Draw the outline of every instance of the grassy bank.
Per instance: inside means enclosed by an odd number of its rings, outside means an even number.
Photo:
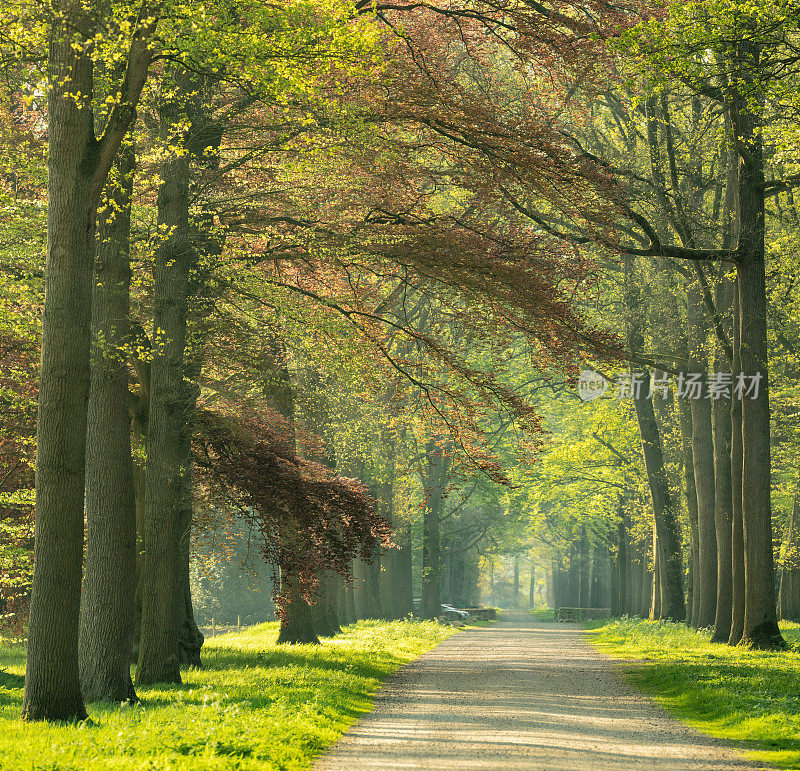
[[[784,636],[794,649],[790,652],[768,653],[710,643],[710,632],[696,632],[683,625],[624,619],[594,623],[589,635],[591,642],[599,649],[617,658],[636,660],[624,670],[634,685],[655,698],[682,720],[712,735],[737,741],[747,754],[779,768],[800,769],[800,627],[796,624],[781,624]]]
[[[324,640],[321,646],[276,646],[277,624],[266,624],[208,640],[203,650],[204,669],[183,672],[184,684],[140,691],[140,706],[89,706],[92,725],[22,724],[20,717],[24,672],[24,648],[10,644],[0,645],[0,767],[6,771],[21,769],[56,769],[60,771],[94,769],[306,769],[314,756],[337,739],[346,728],[371,707],[373,693],[384,679],[401,666],[456,632],[453,628],[429,622],[390,622],[364,621],[346,629],[342,635]]]

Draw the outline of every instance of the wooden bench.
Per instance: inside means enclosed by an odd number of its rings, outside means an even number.
[[[464,608],[463,610],[467,611],[472,618],[477,618],[483,620],[496,620],[497,616],[497,612],[496,608]]]
[[[611,616],[611,608],[580,608],[560,607],[556,613],[556,620],[560,622],[579,622],[607,618]]]

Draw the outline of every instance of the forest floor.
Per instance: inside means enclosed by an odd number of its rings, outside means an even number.
[[[705,630],[695,631],[681,624],[626,619],[590,623],[590,641],[602,651],[625,661],[625,675],[632,685],[650,695],[686,723],[718,737],[734,741],[747,750],[747,755],[779,768],[800,769],[800,625],[781,622],[782,633],[792,649],[786,652],[763,652],[710,643],[711,631]]]
[[[731,745],[683,725],[645,695],[631,687],[619,673],[618,665],[586,643],[585,632],[579,625],[543,622],[519,613],[489,627],[458,633],[399,671],[376,695],[374,710],[353,726],[327,756],[314,767],[322,771],[358,771],[362,769],[536,769],[582,771],[586,769],[704,771],[763,768],[759,762],[746,760]]]
[[[87,771],[98,769],[160,769],[201,771],[224,769],[307,769],[313,757],[337,740],[345,729],[371,708],[374,691],[399,667],[454,634],[464,634],[454,628],[429,622],[394,622],[362,621],[318,646],[276,646],[277,623],[264,624],[208,639],[203,649],[204,669],[184,670],[182,686],[165,686],[139,691],[142,702],[136,706],[89,705],[91,724],[27,724],[20,721],[25,662],[23,646],[0,640],[0,767],[4,771],[30,770]]]

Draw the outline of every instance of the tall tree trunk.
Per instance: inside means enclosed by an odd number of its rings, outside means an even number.
[[[651,550],[645,541],[642,550],[642,558],[643,564],[641,585],[640,606],[639,615],[643,618],[649,618],[652,604],[653,582],[653,575],[650,564],[651,560],[650,556]],[[651,540],[651,544],[655,539],[655,526],[653,525],[652,530],[653,534]]]
[[[48,112],[48,198],[46,287],[43,319],[37,436],[34,572],[30,609],[23,719],[83,720],[86,714],[80,690],[78,660],[78,633],[83,551],[85,450],[90,367],[89,363],[92,275],[97,198],[93,195],[93,168],[85,168],[85,157],[95,143],[92,110],[79,108],[71,92],[92,99],[92,63],[89,56],[76,56],[64,29],[55,28],[50,46]]]
[[[181,664],[194,667],[201,667],[201,649],[205,639],[197,626],[193,611],[190,583],[190,561],[191,529],[193,510],[192,479],[187,439],[186,473],[180,478],[184,489],[180,497],[183,503],[178,515],[176,580],[174,586],[175,597],[174,604],[177,615],[176,619],[178,634],[178,656]],[[196,406],[196,399],[190,396],[187,403],[188,411],[193,412]]]
[[[654,532],[654,566],[652,583],[650,617],[653,621],[661,618],[662,614],[662,601],[661,586],[662,586],[660,566],[660,551],[657,544],[657,537]]]
[[[411,527],[409,523],[404,523],[399,527],[398,536],[398,545],[395,576],[392,584],[393,590],[393,605],[398,618],[405,617],[413,612],[412,551],[413,547]]]
[[[175,587],[178,581],[180,513],[192,503],[186,500],[187,488],[184,478],[189,472],[188,422],[190,418],[184,374],[190,272],[195,262],[195,253],[189,237],[189,158],[184,152],[175,151],[162,165],[160,173],[162,181],[158,196],[159,225],[166,235],[156,251],[154,275],[153,322],[153,355],[150,384],[150,416],[147,435],[147,468],[145,514],[143,532],[142,618],[136,681],[140,687],[161,682],[180,683],[179,629]],[[172,135],[176,123],[186,111],[175,103],[162,108],[160,116],[162,134],[166,139]]]
[[[689,367],[691,372],[702,374],[703,390],[698,394],[692,394],[688,399],[692,417],[692,449],[694,476],[697,499],[699,546],[699,599],[696,593],[693,599],[693,625],[704,628],[709,627],[714,623],[716,607],[717,556],[715,518],[714,451],[712,434],[711,401],[705,397],[708,378],[708,367],[707,340],[709,331],[699,287],[693,283],[687,287],[687,314],[689,330]]]
[[[80,2],[57,3],[49,32],[48,73],[48,179],[47,254],[38,405],[37,438],[34,569],[29,617],[25,688],[22,719],[82,720],[86,714],[81,694],[78,661],[78,640],[83,544],[85,467],[93,261],[95,250],[96,209],[109,172],[131,120],[148,73],[150,54],[147,44],[152,24],[136,33],[131,43],[120,103],[113,108],[100,140],[94,134],[92,41],[96,16],[87,12]]]
[[[780,586],[778,600],[778,612],[781,619],[793,621],[800,621],[800,474],[798,476],[790,518],[782,545],[780,554],[781,570]]]
[[[352,583],[347,583],[345,586],[345,603],[348,623],[356,623],[358,619],[356,612],[354,591]]]
[[[423,516],[423,562],[422,585],[422,616],[426,619],[436,619],[441,613],[439,590],[440,592],[440,521],[444,504],[444,491],[447,475],[447,461],[442,449],[433,440],[429,440],[426,446],[426,455],[427,471],[424,485],[427,498]]]
[[[642,389],[634,400],[641,437],[643,452],[658,536],[658,559],[661,605],[660,618],[676,621],[683,621],[685,617],[685,605],[683,591],[683,560],[677,519],[667,481],[666,471],[664,467],[660,438],[651,399],[645,397],[649,390],[650,374],[646,373],[643,377]]]
[[[627,612],[627,591],[626,578],[628,558],[627,549],[627,543],[628,537],[627,532],[629,520],[626,503],[621,499],[619,507],[620,518],[618,522],[617,535],[617,557],[616,564],[617,586],[617,598],[618,614],[624,614]]]
[[[765,277],[765,232],[763,139],[759,116],[748,104],[749,95],[742,95],[731,111],[740,146],[747,149],[739,163],[739,238],[736,254],[739,299],[741,371],[751,385],[758,383],[758,394],[742,398],[743,488],[747,491],[742,500],[745,562],[745,610],[742,643],[761,649],[773,649],[786,647],[777,623],[773,556],[771,510],[769,382],[767,352],[767,295]],[[736,44],[736,54],[744,82],[748,82],[747,72],[759,72],[760,60],[759,42],[746,36]]]
[[[694,465],[692,447],[692,421],[691,408],[686,399],[678,399],[683,450],[684,487],[690,530],[690,555],[687,609],[687,623],[696,627],[696,617],[699,612],[700,582],[698,513],[697,498],[695,486]]]
[[[92,321],[94,340],[91,369],[91,386],[88,407],[86,482],[86,517],[87,531],[84,578],[80,614],[79,659],[81,687],[85,701],[132,702],[136,697],[130,675],[136,560],[136,515],[131,452],[127,361],[131,342],[129,316],[131,274],[129,253],[131,201],[135,160],[133,145],[129,142],[120,154],[106,190],[106,203],[101,213],[92,305]]]
[[[743,514],[743,489],[742,400],[734,397],[731,401],[731,474],[732,508],[731,561],[732,568],[731,629],[728,641],[728,645],[738,645],[741,641],[744,629],[745,583]],[[732,368],[735,376],[741,371],[739,335],[740,324],[738,309],[738,293],[734,300],[734,359]]]
[[[732,613],[732,501],[731,452],[731,399],[723,397],[713,400],[715,504],[715,519],[717,550],[717,590],[716,613],[712,642],[727,643],[730,636]],[[718,312],[727,316],[730,310],[733,288],[729,280],[724,277],[717,284],[716,308]],[[716,375],[731,373],[731,366],[721,347],[717,343],[714,369]]]

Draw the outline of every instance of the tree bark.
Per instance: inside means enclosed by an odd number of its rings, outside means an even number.
[[[702,374],[703,392],[696,398],[688,398],[692,419],[692,453],[698,517],[699,553],[699,595],[695,593],[693,599],[693,626],[700,628],[710,627],[714,622],[716,610],[717,580],[717,557],[715,517],[714,448],[712,433],[712,401],[704,397],[708,378],[708,366],[707,341],[709,330],[698,285],[694,284],[687,286],[687,315],[689,330],[689,367],[691,372]]]
[[[75,720],[86,716],[80,689],[78,658],[79,611],[83,546],[85,466],[93,261],[95,250],[96,209],[109,172],[131,120],[147,75],[151,55],[147,43],[155,22],[137,31],[132,38],[119,104],[113,107],[100,140],[95,137],[93,62],[89,50],[95,31],[95,17],[80,3],[70,0],[55,4],[49,42],[48,65],[48,175],[47,256],[41,354],[37,438],[34,570],[29,617],[25,688],[22,711],[23,719]]]
[[[120,154],[106,191],[105,205],[101,213],[92,305],[93,344],[87,432],[86,496],[85,502],[87,531],[84,578],[80,612],[79,665],[81,687],[85,701],[134,702],[136,697],[130,675],[136,562],[136,515],[131,451],[127,360],[131,341],[129,315],[131,277],[129,251],[131,201],[135,160],[133,145],[129,142]]]
[[[440,592],[440,521],[444,504],[444,489],[446,481],[448,464],[441,448],[433,440],[429,440],[426,447],[427,472],[424,485],[427,498],[423,516],[423,562],[422,585],[422,616],[426,619],[436,619],[441,613]]]
[[[650,374],[646,373],[643,377],[642,390],[634,400],[641,437],[643,451],[658,537],[658,567],[661,608],[660,618],[682,622],[685,618],[685,605],[683,591],[683,566],[681,545],[676,514],[673,505],[663,461],[660,438],[651,399],[645,396],[649,391]]]
[[[314,627],[314,609],[301,595],[297,586],[295,578],[281,575],[281,594],[288,602],[287,608],[281,619],[279,635],[277,640],[277,644],[301,644],[305,643],[319,645],[320,642]]]
[[[699,541],[697,495],[696,496],[692,442],[692,421],[691,408],[686,399],[678,399],[683,450],[684,487],[690,530],[690,556],[687,604],[687,624],[696,627],[695,615],[699,613],[700,579],[699,558]]]
[[[778,602],[778,612],[781,619],[793,621],[800,621],[800,474],[798,476],[790,519],[782,545],[780,557],[781,563],[781,575]]]
[[[150,418],[148,424],[146,494],[143,534],[143,559],[142,620],[136,681],[139,687],[161,682],[180,683],[179,630],[175,588],[178,578],[180,523],[180,512],[191,505],[183,478],[189,471],[188,422],[189,418],[184,373],[190,271],[195,261],[195,253],[190,242],[188,213],[189,159],[184,152],[175,151],[161,166],[161,185],[158,196],[159,225],[166,235],[156,251],[154,274],[153,323],[153,355],[150,385]],[[160,118],[162,135],[166,138],[172,136],[173,126],[186,111],[174,103],[162,107]]]
[[[742,498],[745,566],[745,610],[742,643],[758,649],[776,649],[786,647],[777,623],[773,555],[771,510],[769,378],[767,352],[767,294],[765,276],[765,237],[763,139],[759,115],[747,104],[751,96],[742,95],[731,111],[737,138],[745,151],[739,162],[739,238],[736,255],[739,301],[741,371],[751,384],[758,378],[758,393],[752,398],[742,398],[743,485],[746,492]],[[760,65],[759,42],[746,36],[736,44],[736,56],[746,83],[748,72],[757,72]]]
[[[714,505],[717,548],[717,588],[716,613],[712,642],[727,643],[731,633],[732,605],[732,488],[731,463],[731,399],[722,397],[713,401],[715,503]],[[722,277],[717,285],[716,307],[718,312],[727,316],[730,311],[733,287],[727,278]],[[716,374],[731,373],[731,365],[718,342],[716,349],[714,370]]]
[[[639,615],[643,618],[649,618],[652,605],[653,583],[654,579],[650,563],[650,555],[651,549],[647,548],[645,543],[642,550],[642,557],[643,563]],[[650,542],[655,542],[655,526],[653,525],[652,529],[653,534]]]
[[[731,401],[731,474],[732,508],[731,561],[732,568],[731,629],[728,641],[728,645],[738,645],[741,641],[744,629],[745,583],[743,513],[743,488],[742,401],[734,397]],[[740,325],[738,309],[738,292],[734,302],[734,358],[732,370],[735,378],[741,370],[740,363],[740,348],[739,333]]]

